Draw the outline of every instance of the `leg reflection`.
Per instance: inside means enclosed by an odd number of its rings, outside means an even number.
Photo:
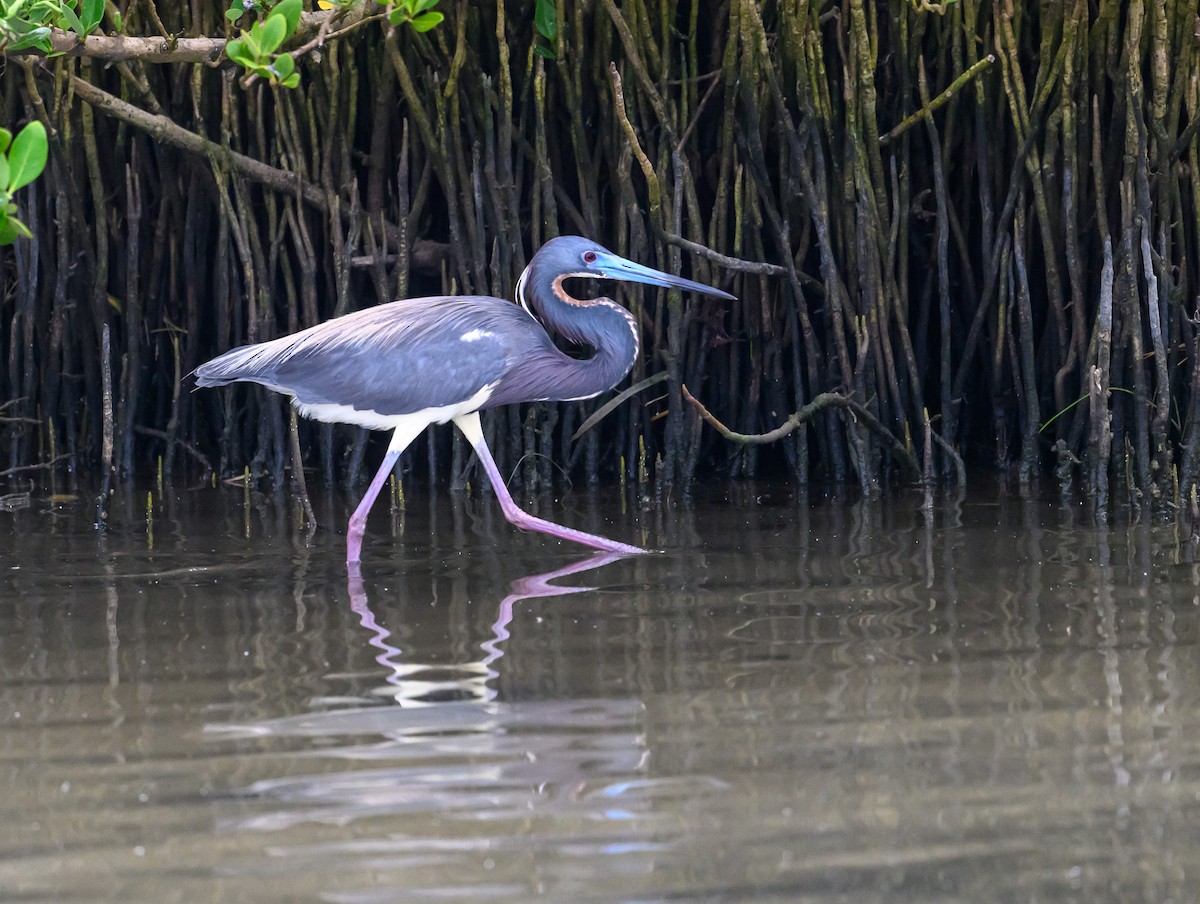
[[[358,563],[350,563],[348,570],[348,593],[352,610],[357,613],[361,625],[371,633],[369,642],[378,652],[375,659],[385,670],[389,696],[406,705],[433,705],[446,699],[487,701],[495,698],[496,692],[491,680],[498,677],[498,663],[504,653],[502,644],[510,638],[509,628],[515,606],[519,601],[570,595],[595,589],[587,586],[556,586],[551,581],[599,568],[626,557],[623,553],[604,552],[592,554],[559,569],[520,578],[512,582],[509,593],[499,603],[496,618],[492,625],[492,636],[480,644],[482,656],[479,660],[451,665],[404,662],[401,649],[390,642],[391,632],[379,624],[370,608]],[[460,677],[437,681],[419,678],[422,673],[444,673],[449,670]]]

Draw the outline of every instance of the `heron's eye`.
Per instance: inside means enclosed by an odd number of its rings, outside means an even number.
[[[586,251],[583,255],[584,262],[590,264],[595,262],[597,258],[596,252],[592,251]]]

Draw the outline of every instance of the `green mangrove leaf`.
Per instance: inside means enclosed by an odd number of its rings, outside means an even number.
[[[5,45],[5,49],[10,52],[15,52],[32,48],[48,53],[52,51],[50,39],[51,29],[47,26],[35,26],[31,23],[24,20],[9,20],[5,23],[10,33],[17,37]]]
[[[413,29],[418,32],[427,32],[441,23],[445,19],[444,14],[434,11],[423,13],[410,20],[410,23]]]
[[[64,7],[70,6],[74,13],[75,0],[36,0],[26,11],[25,16],[30,22],[40,25],[48,25],[53,23],[55,17],[59,16]]]
[[[34,121],[26,125],[14,139],[8,154],[9,172],[8,190],[11,193],[26,185],[40,175],[46,164],[48,145],[45,128],[40,121]]]
[[[302,0],[281,0],[272,10],[269,18],[282,17],[286,24],[285,39],[293,34],[298,26],[302,9]]]
[[[245,67],[253,65],[255,58],[243,40],[237,39],[229,41],[226,46],[226,52],[228,57],[235,62]]]
[[[0,127],[0,154],[3,154],[8,148],[12,140],[12,134],[10,130]],[[1,179],[0,184],[6,184]]]
[[[81,11],[80,18],[86,34],[89,34],[99,26],[103,18],[104,10],[104,0],[82,0]]]
[[[537,0],[535,11],[535,27],[540,34],[551,42],[555,39],[557,32],[557,15],[554,0]]]
[[[271,68],[274,75],[278,81],[282,83],[292,75],[295,69],[295,63],[293,57],[285,53],[278,56]]]
[[[20,221],[10,217],[5,214],[0,214],[0,245],[11,245],[21,233],[18,228]]]
[[[73,32],[81,38],[86,34],[83,24],[69,3],[63,3],[59,11],[62,18],[69,26],[69,30]]]
[[[249,31],[244,31],[240,39],[238,39],[249,59],[254,60],[260,59],[265,55],[261,43],[261,32],[258,24],[256,22]]]
[[[259,29],[259,35],[261,51],[260,56],[265,56],[275,52],[287,36],[287,26],[286,19],[282,16],[271,15],[260,25],[255,25],[255,29]]]

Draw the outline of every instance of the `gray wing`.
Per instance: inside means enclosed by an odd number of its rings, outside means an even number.
[[[509,370],[528,357],[542,355],[553,348],[542,327],[520,307],[505,300],[481,296],[458,296],[403,300],[369,308],[269,342],[237,348],[201,366],[196,372],[198,386],[214,386],[236,381],[252,381],[293,396],[302,409],[335,404],[388,417],[461,403],[500,381]]]

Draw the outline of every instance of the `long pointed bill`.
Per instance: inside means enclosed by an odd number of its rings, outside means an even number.
[[[736,297],[722,290],[680,277],[674,276],[636,263],[610,253],[597,254],[597,259],[592,265],[597,274],[611,279],[636,282],[670,288],[677,288],[706,295],[732,300]]]

